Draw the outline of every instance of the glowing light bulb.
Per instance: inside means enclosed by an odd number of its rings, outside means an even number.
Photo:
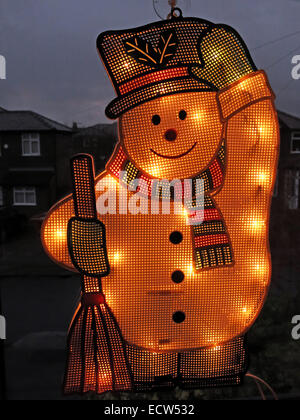
[[[239,88],[242,90],[245,90],[248,85],[248,81],[246,80],[244,81],[239,84]]]
[[[260,276],[265,276],[268,272],[268,266],[264,264],[256,264],[254,267],[254,271]],[[268,279],[264,278],[263,282],[264,286],[266,283],[267,285]]]
[[[262,271],[262,267],[263,268],[261,265],[257,264],[255,267],[256,271]]]
[[[251,231],[255,232],[259,231],[263,229],[265,225],[265,222],[261,220],[255,219],[251,219],[249,222],[249,226]]]
[[[192,274],[190,275],[194,274],[194,267],[192,263],[191,265],[190,265],[188,270],[189,274]]]
[[[194,119],[197,120],[202,120],[203,118],[203,113],[201,112],[196,112],[194,115]]]
[[[61,239],[64,238],[64,231],[59,229],[59,230],[56,231],[56,235],[57,239]]]
[[[152,176],[157,177],[159,178],[160,174],[160,169],[157,167],[156,166],[152,167],[150,170],[149,168],[149,172]]]
[[[269,176],[265,173],[262,172],[258,174],[258,179],[261,183],[265,183],[267,181],[268,177]]]
[[[105,299],[108,305],[113,306],[114,306],[113,294],[108,292],[106,292],[105,295]]]
[[[263,139],[268,139],[270,135],[270,137],[271,139],[270,133],[271,135],[270,131],[270,128],[267,126],[261,126],[257,128],[258,132],[259,132]]]
[[[213,351],[220,351],[221,350],[221,346],[217,345],[216,344],[213,348]]]
[[[189,213],[184,207],[183,212],[183,216],[187,218],[189,218]]]
[[[121,254],[117,252],[117,253],[114,254],[113,258],[115,262],[119,261],[121,258]]]
[[[243,307],[241,311],[243,315],[243,316],[247,317],[252,316],[252,311],[251,307]]]

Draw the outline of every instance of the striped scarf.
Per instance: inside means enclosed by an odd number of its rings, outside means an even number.
[[[228,266],[234,264],[231,242],[223,217],[214,200],[211,196],[212,192],[216,191],[223,186],[226,161],[226,145],[224,139],[218,153],[206,170],[205,170],[192,179],[192,191],[190,203],[185,203],[188,217],[193,219],[193,223],[190,223],[193,235],[194,265],[196,270],[215,268],[223,266]],[[148,197],[153,197],[153,183],[158,179],[152,178],[138,169],[129,159],[121,145],[118,146],[106,169],[113,177],[118,179],[121,183],[127,187],[136,179],[144,181],[139,188],[139,193]],[[202,210],[197,223],[197,210],[195,213],[195,207],[196,199],[195,195],[197,180],[203,180],[204,196],[204,215]],[[158,191],[158,198],[164,198],[161,187]],[[182,180],[182,187],[186,189],[186,183]]]

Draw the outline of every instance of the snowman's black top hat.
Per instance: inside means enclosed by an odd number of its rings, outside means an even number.
[[[218,91],[234,82],[240,78],[256,70],[246,46],[236,31],[228,26],[224,25],[216,25],[204,20],[193,18],[183,18],[181,14],[178,18],[174,15],[172,19],[155,23],[142,27],[130,30],[105,32],[98,37],[97,44],[98,50],[111,79],[117,94],[117,98],[109,104],[106,110],[107,117],[114,119],[120,117],[124,112],[150,100],[163,96],[184,92],[203,91]]]

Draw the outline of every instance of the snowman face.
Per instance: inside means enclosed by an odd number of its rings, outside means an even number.
[[[121,141],[129,157],[138,168],[152,177],[171,180],[176,179],[190,178],[207,168],[217,152],[222,139],[223,127],[220,119],[215,92],[193,92],[173,95],[156,99],[141,105],[129,111],[120,118],[120,126]]]

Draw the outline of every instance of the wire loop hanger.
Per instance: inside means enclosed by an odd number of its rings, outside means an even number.
[[[183,17],[183,13],[181,9],[177,7],[177,0],[168,0],[168,3],[171,8],[171,10],[167,17],[167,19],[174,19],[181,18]],[[153,7],[156,14],[161,20],[165,20],[165,19],[159,12],[157,6],[158,1],[157,0],[153,0]]]

